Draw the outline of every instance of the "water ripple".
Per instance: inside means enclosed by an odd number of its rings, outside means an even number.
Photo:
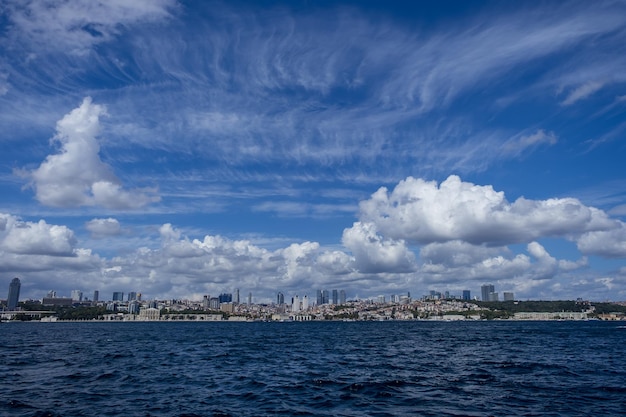
[[[1,393],[0,415],[15,416],[279,416],[412,416],[619,415],[626,407],[626,359],[623,354],[626,332],[615,331],[615,325],[593,322],[549,323],[486,322],[472,323],[433,323],[417,322],[355,323],[316,322],[305,323],[9,323],[3,328],[5,341],[0,346]]]

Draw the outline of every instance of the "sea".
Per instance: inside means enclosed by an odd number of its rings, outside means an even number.
[[[441,416],[626,416],[626,328],[618,322],[580,321],[552,321],[542,322],[492,321],[466,322],[391,321],[385,322],[258,322],[248,323],[218,322],[162,322],[0,323],[0,416]]]

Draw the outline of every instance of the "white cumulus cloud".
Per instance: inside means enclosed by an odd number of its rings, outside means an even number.
[[[583,234],[577,241],[578,248],[582,253],[590,255],[597,255],[609,258],[626,258],[626,223],[619,222],[619,227],[611,230],[601,231],[594,231]]]
[[[13,216],[0,214],[0,250],[13,254],[64,256],[75,256],[74,250],[76,243],[76,239],[72,230],[65,226],[51,225],[42,220],[38,222],[24,222]]]
[[[414,254],[406,246],[404,241],[384,237],[377,232],[376,227],[373,223],[355,222],[352,227],[344,230],[342,241],[344,246],[350,250],[355,258],[355,263],[358,270],[364,273],[395,272],[410,272],[416,269]]]
[[[475,244],[502,245],[516,243],[530,242],[541,237],[566,237],[592,231],[613,229],[616,225],[603,211],[583,205],[578,199],[570,198],[539,200],[529,200],[522,197],[511,203],[507,201],[503,192],[497,192],[490,186],[482,186],[462,181],[458,176],[452,175],[440,184],[410,177],[402,181],[390,193],[385,187],[381,188],[368,199],[360,204],[360,221],[374,223],[379,233],[388,238],[421,243],[443,242],[459,240]]]
[[[95,237],[112,236],[119,235],[121,231],[121,227],[119,221],[113,218],[101,219],[98,218],[90,220],[85,226],[88,231]]]
[[[105,106],[93,104],[91,98],[87,97],[78,108],[73,110],[57,123],[57,133],[53,139],[61,144],[60,152],[48,156],[44,162],[30,174],[37,198],[42,204],[55,207],[98,206],[113,209],[135,209],[160,199],[152,189],[125,190],[120,184],[111,167],[102,161],[99,156],[100,148],[97,138],[100,128],[99,117],[106,114]]]

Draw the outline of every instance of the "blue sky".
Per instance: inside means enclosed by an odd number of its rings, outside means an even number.
[[[41,298],[49,289],[68,296],[71,290],[98,291],[106,298],[114,291],[138,291],[148,298],[198,298],[238,289],[258,302],[272,301],[277,293],[313,297],[317,289],[345,289],[348,298],[410,293],[416,297],[433,290],[460,295],[465,288],[478,295],[481,284],[493,283],[498,291],[514,291],[518,299],[559,299],[626,300],[626,5],[625,1],[569,2],[336,2],[70,1],[4,1],[0,5],[0,274],[7,287],[14,275],[22,279],[22,298]]]

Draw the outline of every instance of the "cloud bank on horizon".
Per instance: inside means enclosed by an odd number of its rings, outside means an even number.
[[[196,298],[235,290],[253,293],[255,301],[273,301],[276,292],[313,296],[317,289],[345,289],[350,298],[444,290],[457,295],[469,288],[476,295],[481,284],[494,283],[499,291],[514,291],[518,298],[626,300],[626,169],[623,164],[626,102],[626,2],[613,2],[503,5],[486,2],[466,10],[462,3],[437,7],[344,2],[312,5],[305,2],[237,3],[173,1],[118,2],[52,1],[6,1],[0,8],[0,241],[0,283],[20,276],[23,297],[41,298],[49,289],[68,295],[73,288],[89,292],[137,291],[154,298]]]

